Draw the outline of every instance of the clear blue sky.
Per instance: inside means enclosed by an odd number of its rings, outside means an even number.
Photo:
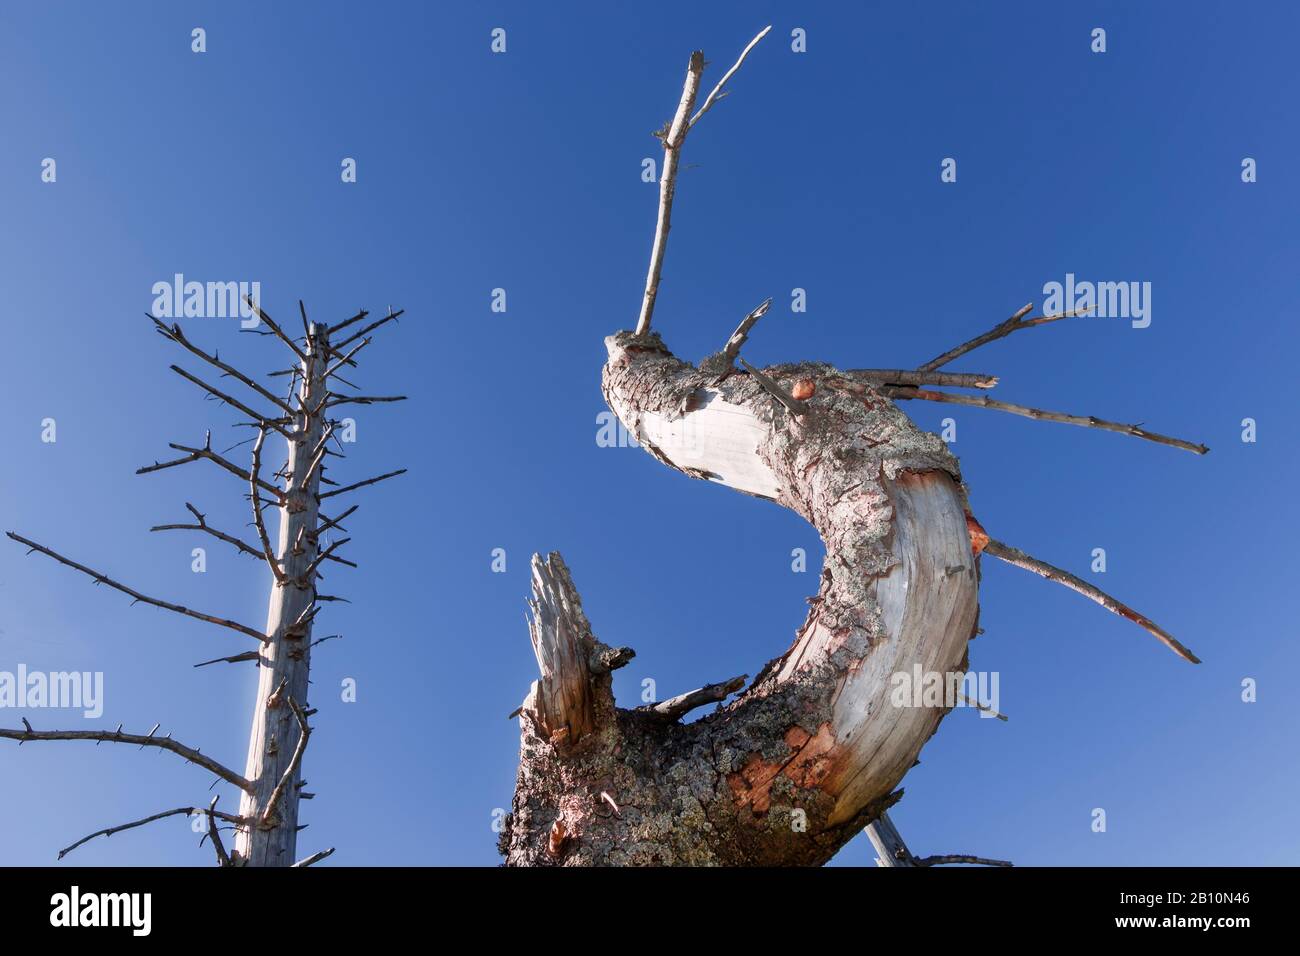
[[[981,596],[985,632],[971,649],[972,667],[1000,673],[1002,722],[953,712],[924,751],[894,817],[915,851],[992,854],[1027,864],[1295,863],[1299,852],[1294,672],[1296,257],[1299,252],[1295,44],[1300,15],[1288,4],[8,4],[0,11],[0,274],[6,348],[0,354],[0,522],[150,592],[259,626],[269,577],[253,561],[208,542],[146,528],[185,518],[191,500],[222,527],[244,529],[243,488],[213,467],[132,476],[208,426],[222,448],[248,436],[166,367],[183,356],[150,331],[152,285],[175,274],[201,280],[258,280],[271,315],[292,319],[300,296],[315,319],[404,306],[408,316],[369,349],[357,382],[374,391],[404,391],[402,406],[362,409],[357,444],[334,476],[358,478],[406,464],[400,480],[359,493],[350,557],[328,584],[356,602],[328,608],[318,634],[346,635],[317,649],[302,851],[338,846],[337,864],[496,864],[493,808],[509,808],[517,763],[515,709],[536,674],[523,617],[531,552],[561,549],[573,572],[598,637],[639,652],[615,690],[629,707],[654,678],[662,697],[737,674],[783,651],[816,588],[816,534],[791,512],[689,479],[633,448],[598,448],[602,337],[635,322],[655,214],[657,187],[641,181],[641,159],[660,155],[651,135],[673,113],[690,50],[707,54],[710,84],[760,27],[775,24],[733,83],[733,92],[691,134],[655,324],[678,354],[695,359],[719,347],[741,316],[768,295],[773,312],[759,325],[746,353],[758,365],[812,358],[847,366],[913,366],[995,323],[1071,271],[1082,279],[1152,282],[1152,325],[1136,330],[1121,318],[1059,322],[982,349],[953,368],[1000,374],[999,398],[1126,421],[1207,443],[1203,457],[1099,431],[917,403],[906,410],[928,429],[951,415],[975,513],[993,535],[1095,581],[1156,619],[1204,658],[1199,668],[1064,588],[986,558]],[[240,635],[146,608],[3,540],[0,547],[0,667],[105,672],[105,713],[97,723],[62,710],[26,713],[37,728],[117,726],[181,738],[242,769],[255,676],[250,665],[192,668],[200,660],[247,649]],[[81,744],[0,745],[0,863],[40,864],[85,832],[206,798],[209,776],[167,754]],[[210,854],[178,819],[88,845],[70,859],[84,864],[210,864]],[[270,339],[238,334],[231,320],[193,319],[185,327],[195,340],[258,372],[280,367]],[[190,572],[190,548],[210,544],[206,574]],[[871,864],[863,836],[837,862]],[[191,53],[190,29],[206,28],[208,53]],[[790,289],[807,289],[808,312],[789,311]],[[1090,30],[1105,27],[1108,52],[1090,53]],[[340,161],[358,160],[358,183],[340,182]],[[958,160],[958,182],[940,183],[940,161]],[[489,51],[491,29],[507,29],[507,53]],[[1258,183],[1240,181],[1243,157],[1258,160]],[[810,571],[790,570],[792,548],[812,555]],[[489,310],[491,289],[507,289],[508,312]],[[1240,441],[1242,418],[1258,420],[1258,442]],[[41,183],[41,160],[57,159],[57,183]],[[41,419],[57,419],[57,443],[42,443]],[[490,570],[492,548],[506,548],[509,571]],[[1089,572],[1092,548],[1105,548],[1108,570]],[[1243,678],[1258,680],[1258,703],[1240,699]],[[807,53],[790,50],[790,30],[807,30]],[[357,680],[359,700],[342,703],[339,683]],[[1090,811],[1108,813],[1106,834],[1092,833]]]

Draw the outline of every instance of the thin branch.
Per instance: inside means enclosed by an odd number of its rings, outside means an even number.
[[[208,443],[203,449],[193,448],[175,443],[168,443],[170,448],[188,453],[186,457],[165,462],[156,462],[152,465],[139,468],[136,472],[137,475],[151,473],[205,459],[213,462],[231,474],[247,482],[253,479],[248,471],[237,466],[219,454],[212,451]],[[258,487],[274,495],[277,500],[283,496],[280,489],[260,479],[257,482]]]
[[[905,386],[931,385],[951,387],[989,389],[995,387],[999,381],[997,377],[986,373],[961,373],[929,372],[901,369],[846,369],[842,374],[852,378],[880,384]]]
[[[227,663],[236,663],[256,660],[260,660],[261,656],[261,652],[257,651],[247,651],[239,654],[213,659],[193,665],[196,668],[222,662]]]
[[[316,853],[300,861],[294,863],[291,868],[301,868],[308,867],[330,856],[335,852],[335,848],[332,847]]]
[[[742,358],[737,358],[740,363],[755,379],[762,388],[775,398],[793,415],[802,415],[808,412],[808,406],[804,401],[797,399],[785,392],[779,384],[751,365]]]
[[[989,715],[1005,722],[1009,720],[1007,716],[999,712],[995,709],[967,696],[958,691],[956,696],[962,700],[965,704]]]
[[[726,95],[722,91],[728,81],[739,69],[752,49],[770,32],[772,25],[768,25],[754,37],[744,49],[736,62],[723,76],[706,99],[703,106],[699,110],[689,121],[688,129],[693,127],[699,120],[713,105],[716,101]]]
[[[366,405],[376,403],[398,402],[407,400],[407,396],[402,395],[398,396],[354,396],[336,397],[331,401],[323,401],[324,407],[332,407],[344,404],[361,404]]]
[[[983,551],[1002,560],[1072,589],[1107,609],[1145,629],[1182,658],[1192,663],[1201,663],[1199,658],[1171,635],[1148,619],[1094,586],[1059,568],[1037,559],[1018,549],[991,538]]]
[[[290,440],[294,437],[290,432],[275,421],[265,416],[229,395],[208,384],[177,365],[171,365],[170,369],[182,377],[196,385],[240,411],[262,425],[273,428]]]
[[[264,643],[268,640],[266,635],[249,627],[230,620],[198,612],[186,607],[146,596],[85,566],[71,560],[44,546],[10,531],[5,534],[13,540],[54,559],[60,563],[79,571],[91,577],[97,583],[103,583],[131,597],[137,602],[149,604],[200,620],[232,629],[252,637]]]
[[[1018,405],[991,399],[987,395],[975,396],[938,392],[922,389],[886,387],[883,391],[890,398],[903,400],[916,399],[990,409],[1042,421],[1048,421],[1094,428],[1132,436],[1203,455],[1210,451],[1207,446],[1147,431],[1135,424],[1116,423],[1091,416],[1081,416]]]
[[[999,867],[1013,867],[1013,862],[962,854],[949,854],[945,855],[934,855],[915,859],[913,864],[917,867],[926,867],[945,864],[969,864]]]
[[[199,766],[246,792],[252,792],[253,784],[241,775],[195,749],[184,745],[170,737],[154,737],[152,731],[146,735],[121,733],[120,726],[117,731],[74,731],[70,730],[36,731],[24,720],[24,730],[0,728],[0,738],[17,740],[21,743],[33,741],[93,740],[99,742],[114,742],[153,747],[172,752],[186,760]]]
[[[359,482],[345,486],[326,492],[318,496],[319,500],[323,500],[329,497],[354,490],[406,473],[407,469],[404,468]]]
[[[318,536],[331,528],[337,528],[342,531],[347,531],[342,527],[341,522],[359,509],[359,505],[353,505],[335,518],[328,518],[322,514],[317,514],[321,521],[317,528],[317,532]]]
[[[250,473],[250,496],[254,523],[263,552],[263,556],[270,567],[277,582],[283,584],[286,579],[285,574],[273,552],[265,525],[259,496],[257,492],[261,462],[261,451],[266,433],[264,429],[259,428],[252,454],[252,465]]]
[[[292,696],[288,696],[287,702],[293,713],[300,729],[300,735],[289,763],[269,798],[260,821],[262,826],[272,826],[278,805],[301,764],[311,731],[302,709]]]
[[[155,821],[177,815],[211,814],[221,820],[242,826],[248,822],[245,818],[215,810],[190,806],[186,806],[158,813],[136,821],[100,830],[90,834],[58,852],[58,856],[60,860],[66,855],[82,845],[99,836],[111,837],[115,833],[142,826]]]
[[[206,522],[205,516],[198,511],[193,505],[187,502],[186,506],[196,517],[198,524],[171,524],[154,526],[148,529],[152,532],[168,530],[193,530],[205,532],[235,547],[241,552],[260,559],[264,556],[259,550],[239,539],[209,526]]]
[[[664,155],[660,178],[660,195],[657,220],[643,300],[635,332],[640,335],[649,331],[660,281],[667,240],[671,225],[671,214],[679,162],[680,148],[690,127],[689,120],[698,92],[704,65],[703,53],[695,50],[690,58],[682,95],[675,115],[663,139]]]
[[[364,339],[347,353],[343,355],[332,365],[328,366],[322,378],[327,378],[332,375],[335,375],[339,369],[349,364],[356,364],[351,360],[356,354],[373,341],[371,338]]]
[[[348,327],[357,322],[365,319],[369,314],[367,310],[363,309],[352,317],[328,328],[328,335],[331,337],[343,329]]]
[[[296,344],[260,307],[249,295],[245,295],[244,299],[248,306],[253,309],[261,321],[265,323],[271,330],[297,357],[301,362],[306,363],[307,359],[305,354]]]
[[[228,867],[232,865],[231,860],[225,849],[217,827],[215,807],[219,799],[219,795],[213,795],[207,813],[209,828],[208,832],[216,853],[219,866]]]
[[[337,353],[356,339],[361,338],[376,330],[388,322],[397,320],[406,311],[402,309],[395,312],[390,312],[382,318],[368,325],[356,333],[337,343],[331,343],[331,349]]]
[[[932,371],[983,345],[1009,335],[1017,331],[1085,314],[1091,311],[1091,307],[1052,315],[1044,315],[1029,319],[1024,318],[1033,309],[1033,303],[1029,302],[1006,320],[987,332],[968,341],[918,367],[918,371]]]
[[[301,577],[302,581],[310,583],[313,575],[323,561],[331,557],[334,550],[350,542],[351,538],[344,538],[328,546],[328,548],[318,554],[303,573]],[[356,567],[355,563],[342,561],[344,559],[336,559],[343,563]]]
[[[184,334],[178,323],[169,326],[147,313],[156,326],[159,333],[225,373],[237,379],[264,398],[291,415],[292,411],[289,405],[247,375],[224,362],[215,354],[210,355],[192,343]]]
[[[698,689],[663,701],[637,708],[638,712],[643,712],[668,720],[675,720],[692,710],[708,704],[722,701],[742,687],[748,679],[748,675],[741,675],[726,681],[707,685]]]

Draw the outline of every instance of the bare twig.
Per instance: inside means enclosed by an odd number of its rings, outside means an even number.
[[[341,487],[324,493],[318,496],[320,500],[333,496],[361,488],[405,473],[407,469],[404,468],[346,486]]]
[[[337,397],[324,402],[325,407],[332,407],[344,404],[358,404],[367,405],[375,403],[397,402],[407,400],[407,396],[347,396]]]
[[[306,364],[307,359],[305,354],[297,345],[260,307],[249,295],[245,295],[244,300],[248,305],[282,342],[287,345],[299,360]]]
[[[1023,318],[1033,309],[1033,303],[1029,302],[1006,320],[987,332],[968,341],[918,367],[918,371],[932,371],[983,345],[1009,335],[1020,330],[1086,314],[1091,308],[1065,312],[1058,314],[1040,316],[1028,319]]]
[[[258,660],[261,658],[261,652],[257,651],[247,651],[239,654],[216,658],[193,665],[195,668],[223,662],[226,663],[237,663]]]
[[[929,372],[901,369],[852,369],[843,371],[842,375],[855,379],[888,385],[905,386],[929,385],[966,388],[990,389],[998,384],[998,377],[984,373],[959,373]]]
[[[202,531],[230,544],[242,552],[259,559],[263,557],[263,553],[240,539],[220,531],[208,525],[204,516],[191,504],[187,502],[186,506],[196,517],[198,524],[170,524],[154,526],[148,529],[152,532],[168,530],[189,530]]]
[[[116,731],[76,731],[68,730],[36,731],[24,720],[24,730],[0,728],[0,738],[17,740],[21,743],[32,741],[88,740],[132,744],[136,744],[142,747],[154,747],[174,753],[186,760],[209,771],[222,779],[247,792],[252,792],[253,784],[241,775],[194,749],[180,743],[169,736],[159,738],[152,735],[158,727],[146,735],[122,733],[120,728]]]
[[[371,323],[359,331],[337,343],[331,343],[331,350],[337,353],[349,344],[359,338],[363,338],[371,332],[376,330],[390,321],[396,321],[404,312],[404,308],[395,312],[391,311],[382,318]],[[345,364],[355,364],[349,362]]]
[[[274,420],[265,416],[229,395],[208,384],[177,365],[170,365],[172,371],[235,408],[263,426],[273,428],[292,441],[293,436],[289,431]]]
[[[250,496],[254,523],[263,552],[264,557],[278,583],[284,583],[286,577],[273,551],[265,525],[259,496],[257,492],[261,462],[261,451],[266,433],[264,429],[259,428],[252,454],[252,464],[250,474]]]
[[[706,99],[703,105],[689,121],[688,129],[693,127],[699,120],[714,104],[718,100],[727,94],[722,92],[726,84],[739,69],[752,49],[770,32],[772,25],[768,25],[754,37],[744,49],[736,62],[723,76]]]
[[[974,396],[940,392],[916,388],[897,388],[887,387],[882,391],[890,398],[902,400],[916,399],[990,409],[1042,421],[1049,421],[1099,429],[1141,438],[1146,440],[1203,455],[1210,451],[1207,446],[1148,431],[1135,424],[1126,424],[1108,421],[1091,416],[1081,416],[1008,403],[991,399],[986,395]]]
[[[926,867],[947,864],[969,864],[999,867],[1014,867],[1011,861],[998,860],[963,854],[947,854],[945,855],[934,855],[915,859],[914,863],[915,867]]]
[[[230,620],[198,612],[183,606],[146,596],[85,566],[71,560],[44,546],[9,531],[6,535],[15,541],[52,558],[60,563],[86,574],[99,583],[105,584],[132,597],[136,602],[145,603],[200,620],[232,629],[263,642],[268,640],[266,635],[249,627]]]
[[[328,335],[331,337],[343,329],[348,327],[357,322],[365,319],[369,314],[368,310],[362,309],[359,312],[350,318],[328,328]]]
[[[1146,618],[1094,586],[1087,583],[1068,572],[1039,560],[1018,549],[991,538],[984,551],[1002,560],[1065,586],[1087,597],[1105,608],[1138,625],[1149,632],[1183,659],[1192,663],[1202,663],[1197,656],[1167,632]]]
[[[155,821],[177,815],[210,814],[221,820],[242,826],[248,822],[245,818],[212,809],[186,806],[158,813],[142,819],[97,831],[86,836],[58,852],[58,856],[60,860],[66,855],[82,845],[99,836],[111,837],[115,833],[142,826]]]
[[[218,859],[218,866],[227,867],[231,865],[231,860],[225,849],[217,827],[215,808],[220,796],[215,794],[210,802],[207,814],[209,828],[208,832]]]
[[[247,470],[240,468],[219,454],[210,449],[210,435],[203,448],[193,448],[175,443],[168,443],[170,448],[188,453],[186,457],[165,462],[156,462],[152,465],[137,469],[136,474],[146,474],[204,459],[210,460],[229,473],[247,482],[251,480],[251,475]],[[257,483],[258,487],[272,494],[278,499],[282,494],[280,489],[271,484],[259,479]]]
[[[330,856],[335,852],[335,848],[332,847],[316,853],[302,860],[292,864],[292,868],[303,868],[308,867]]]
[[[749,333],[756,322],[767,313],[773,300],[769,297],[743,319],[727,341],[721,354],[722,358],[722,364],[729,367],[738,355],[741,349],[747,340]]]
[[[637,708],[638,711],[669,720],[675,720],[692,710],[708,704],[725,700],[727,696],[739,690],[748,679],[748,675],[741,675],[726,681],[707,685],[698,689],[663,701]]]
[[[965,694],[958,692],[956,696],[969,706],[1005,722],[1009,719],[1006,715],[1002,714],[995,709],[965,695]]]
[[[292,411],[289,405],[250,377],[221,360],[217,354],[210,355],[189,341],[178,324],[169,326],[147,313],[156,326],[159,333],[225,373],[237,379],[264,398],[291,415]]]

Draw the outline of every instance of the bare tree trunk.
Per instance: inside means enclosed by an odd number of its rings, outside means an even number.
[[[324,465],[326,373],[329,353],[326,327],[313,325],[308,336],[297,397],[301,427],[288,442],[287,481],[280,516],[275,562],[283,571],[274,575],[265,629],[269,639],[262,651],[245,774],[254,788],[242,795],[240,815],[253,822],[238,832],[235,848],[240,865],[289,866],[295,862],[302,752],[305,747],[303,713],[307,707],[312,621],[317,608],[315,580],[318,562],[319,482]]]
[[[521,761],[514,810],[502,845],[511,864],[821,864],[901,795],[894,790],[947,709],[897,705],[890,698],[894,673],[965,673],[967,642],[976,628],[978,572],[957,464],[940,439],[917,429],[893,403],[859,386],[840,388],[838,372],[819,364],[767,369],[768,385],[816,398],[794,400],[803,413],[792,413],[753,375],[734,374],[718,385],[715,369],[699,370],[673,357],[654,334],[611,336],[603,387],[610,406],[651,455],[684,473],[775,501],[803,515],[821,534],[827,553],[819,593],[789,652],[767,665],[743,695],[698,722],[684,725],[653,712],[615,709],[602,660],[624,661],[631,653],[613,651],[595,640],[559,555],[535,563],[533,637],[543,674],[521,711]]]

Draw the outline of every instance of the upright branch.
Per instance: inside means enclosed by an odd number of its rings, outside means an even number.
[[[264,521],[260,496],[258,492],[259,476],[261,464],[261,452],[266,433],[265,428],[259,427],[252,454],[252,465],[250,473],[250,497],[254,524],[261,544],[262,554],[272,571],[276,581],[282,585],[285,580],[285,575],[271,545]]]
[[[692,116],[705,64],[703,53],[697,50],[691,54],[681,97],[674,117],[663,134],[664,157],[660,177],[660,195],[657,221],[641,309],[635,331],[639,336],[649,331],[658,291],[671,219],[681,148],[689,131],[705,112],[721,97],[725,84],[738,69],[750,51],[772,27],[767,26],[749,43],[734,66],[728,71],[710,94],[699,112]]]

